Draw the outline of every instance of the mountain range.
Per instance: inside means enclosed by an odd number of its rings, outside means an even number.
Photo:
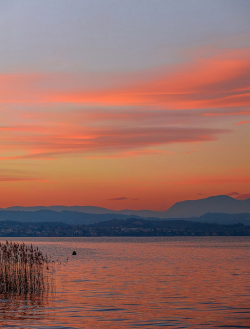
[[[89,206],[51,206],[47,207],[43,206],[27,207],[16,206],[5,208],[6,209],[0,208],[3,211],[18,211],[35,212],[40,210],[44,210],[58,212],[66,211],[97,215],[125,215],[126,219],[129,216],[137,216],[145,218],[185,218],[198,217],[206,214],[207,213],[220,213],[231,214],[250,213],[250,198],[244,201],[235,199],[226,195],[220,195],[218,196],[213,196],[197,200],[188,200],[175,203],[174,205],[167,210],[163,212],[147,210],[128,210],[128,209],[117,211],[99,207]],[[106,221],[108,216],[104,216]]]

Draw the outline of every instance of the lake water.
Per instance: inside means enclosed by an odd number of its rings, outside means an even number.
[[[70,261],[56,266],[55,281],[55,292],[46,296],[39,296],[27,299],[13,298],[0,300],[0,327],[5,328],[112,328],[250,328],[250,237],[167,237],[164,238],[12,238],[8,240],[32,243],[55,258],[64,262],[68,256]],[[76,256],[71,256],[73,249],[77,252]]]

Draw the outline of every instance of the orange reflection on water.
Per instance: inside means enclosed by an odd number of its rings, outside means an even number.
[[[250,254],[250,237],[193,237],[182,238],[88,238],[40,239],[39,246],[64,259],[69,255],[71,259],[66,263],[58,266],[56,276],[56,294],[50,298],[49,303],[44,309],[45,318],[37,317],[36,329],[45,326],[65,328],[119,328],[152,327],[199,328],[206,327],[210,328],[225,327],[250,327],[250,288],[249,284],[250,272],[249,258]],[[71,256],[72,249],[77,251],[77,256]],[[14,318],[12,324],[16,322]]]

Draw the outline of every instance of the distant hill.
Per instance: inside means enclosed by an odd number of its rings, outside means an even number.
[[[203,215],[207,213],[222,213],[231,214],[250,213],[250,198],[244,201],[237,200],[229,196],[223,195],[218,196],[212,196],[207,198],[196,200],[191,200],[179,202],[175,203],[173,206],[163,213],[165,218],[183,218],[198,217]]]
[[[192,217],[188,218],[188,220],[193,222],[210,223],[214,223],[222,225],[232,225],[236,224],[241,223],[245,225],[250,226],[250,213],[233,214],[217,213],[207,213],[199,217]],[[175,220],[185,220],[187,219],[177,218]]]
[[[86,225],[104,221],[112,219],[116,219],[125,220],[132,217],[135,218],[141,218],[135,215],[133,216],[118,214],[91,214],[73,211],[68,211],[64,210],[59,212],[59,211],[46,210],[28,211],[24,211],[16,210],[18,211],[8,210],[0,210],[0,221],[7,221],[30,222],[34,223],[41,222],[60,222],[72,225]]]
[[[57,205],[53,206],[47,206],[49,207],[43,206],[35,206],[31,207],[15,206],[9,207],[3,210],[14,211],[29,211],[49,210],[58,212],[67,211],[80,212],[92,214],[104,214],[119,213],[119,212],[112,210],[100,207],[88,206],[70,206]]]
[[[4,221],[11,221],[31,223],[47,222],[52,223],[64,223],[70,225],[88,225],[102,222],[112,220],[117,220],[122,221],[131,219],[135,220],[158,221],[168,221],[187,220],[185,217],[181,218],[165,218],[165,219],[153,217],[142,217],[135,215],[111,214],[91,214],[73,211],[61,211],[61,212],[49,210],[27,211],[22,211],[4,210],[0,210],[0,223]],[[208,213],[198,217],[189,217],[188,220],[193,222],[211,223],[215,223],[225,225],[231,225],[239,223],[246,225],[250,225],[250,213],[235,214],[215,213]]]
[[[206,214],[207,213],[218,213],[233,214],[250,213],[250,198],[244,201],[238,200],[226,195],[219,195],[197,200],[188,200],[176,203],[167,210],[162,212],[147,210],[131,210],[127,209],[118,211],[108,209],[100,207],[88,206],[54,206],[46,207],[42,206],[30,207],[26,207],[16,206],[7,208],[1,210],[6,211],[33,212],[38,211],[48,211],[61,212],[65,211],[89,214],[98,215],[120,215],[126,216],[123,218],[128,218],[128,216],[137,216],[145,218],[185,218],[198,217]]]

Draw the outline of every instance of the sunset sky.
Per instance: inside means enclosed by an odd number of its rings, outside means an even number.
[[[89,205],[117,209],[142,209],[165,210],[178,201],[203,198],[214,195],[227,194],[242,200],[250,196],[250,0],[26,0],[0,0],[0,207],[42,205]]]

